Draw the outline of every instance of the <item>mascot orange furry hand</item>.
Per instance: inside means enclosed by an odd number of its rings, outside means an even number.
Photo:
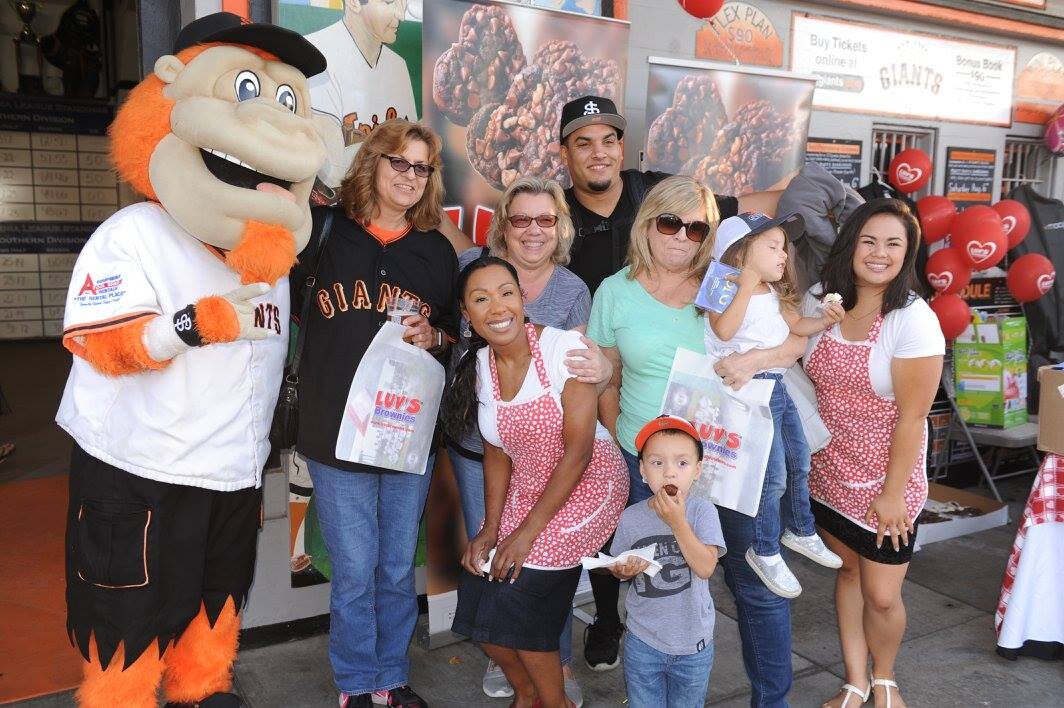
[[[307,78],[326,69],[324,57],[299,34],[270,25],[245,23],[230,13],[216,13],[190,23],[178,36],[173,54],[158,59],[153,73],[133,90],[111,126],[114,163],[120,175],[149,200],[120,210],[97,229],[78,257],[65,305],[64,344],[75,356],[56,421],[74,438],[66,544],[68,632],[85,659],[85,676],[77,697],[82,706],[155,707],[161,683],[170,706],[235,707],[244,703],[230,691],[241,609],[251,583],[260,518],[262,469],[270,450],[267,436],[286,354],[289,312],[287,274],[310,237],[308,197],[316,174],[326,160],[322,133],[311,114]]]

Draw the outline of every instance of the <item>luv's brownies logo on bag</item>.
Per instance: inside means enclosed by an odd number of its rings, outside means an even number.
[[[698,423],[697,429],[706,449],[707,457],[711,452],[730,461],[736,460],[742,445],[742,435],[737,432],[730,431],[723,427],[705,423]]]

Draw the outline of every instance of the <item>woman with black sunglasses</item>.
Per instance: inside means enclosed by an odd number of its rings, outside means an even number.
[[[650,497],[650,487],[642,481],[634,436],[647,421],[658,416],[676,349],[680,347],[699,352],[704,351],[702,320],[692,303],[711,258],[713,239],[719,214],[713,192],[689,176],[673,176],[662,181],[647,194],[633,222],[627,260],[629,265],[603,281],[595,293],[587,335],[599,344],[613,366],[613,379],[600,399],[600,417],[619,443],[630,471],[630,504]]]
[[[298,291],[310,274],[315,276],[305,328],[305,343],[299,370],[300,429],[296,448],[306,459],[314,484],[313,503],[331,562],[331,625],[329,653],[342,708],[380,704],[416,708],[427,704],[409,687],[407,650],[419,612],[413,572],[419,525],[435,458],[430,456],[424,474],[403,474],[335,458],[335,449],[350,383],[369,345],[386,319],[389,299],[400,297],[416,302],[417,313],[403,318],[405,341],[443,359],[459,328],[456,303],[457,263],[453,248],[439,230],[443,189],[440,173],[440,140],[431,130],[413,122],[396,120],[378,125],[361,147],[340,189],[340,206],[333,208],[330,233],[322,234],[329,209],[314,209],[314,234],[290,281]]]

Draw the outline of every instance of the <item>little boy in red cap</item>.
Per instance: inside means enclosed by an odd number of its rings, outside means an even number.
[[[622,514],[611,548],[611,555],[654,545],[654,559],[662,568],[653,578],[644,573],[650,563],[637,557],[610,567],[613,573],[620,580],[633,580],[625,600],[627,617],[624,647],[624,667],[630,707],[702,705],[705,701],[713,657],[712,641],[715,613],[708,581],[726,548],[716,508],[708,499],[689,496],[689,490],[700,475],[703,452],[701,441],[692,423],[676,416],[664,415],[647,422],[635,438],[642,476],[654,495],[627,508]]]

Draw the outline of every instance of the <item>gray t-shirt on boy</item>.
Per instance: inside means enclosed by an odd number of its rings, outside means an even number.
[[[622,515],[611,546],[610,554],[615,556],[627,550],[656,545],[655,558],[663,567],[653,579],[643,573],[633,579],[625,601],[627,615],[626,628],[642,641],[661,652],[675,656],[695,654],[712,645],[715,616],[714,604],[710,595],[708,579],[701,579],[691,571],[670,528],[649,506],[649,499],[626,508]],[[699,497],[688,497],[686,504],[686,518],[700,542],[718,547],[718,557],[727,552],[716,508],[711,502]]]
[[[536,299],[524,304],[525,314],[532,323],[564,330],[570,330],[588,323],[591,305],[591,298],[588,288],[581,279],[565,267],[556,266],[543,290]],[[479,431],[474,425],[461,440],[455,441],[469,452],[482,453],[483,447]],[[459,270],[464,269],[467,265],[480,257],[485,252],[481,246],[464,250],[458,257]],[[468,347],[468,340],[460,335],[459,341],[452,347],[450,376],[457,364]],[[460,332],[467,330],[468,323],[463,316],[460,325]]]

